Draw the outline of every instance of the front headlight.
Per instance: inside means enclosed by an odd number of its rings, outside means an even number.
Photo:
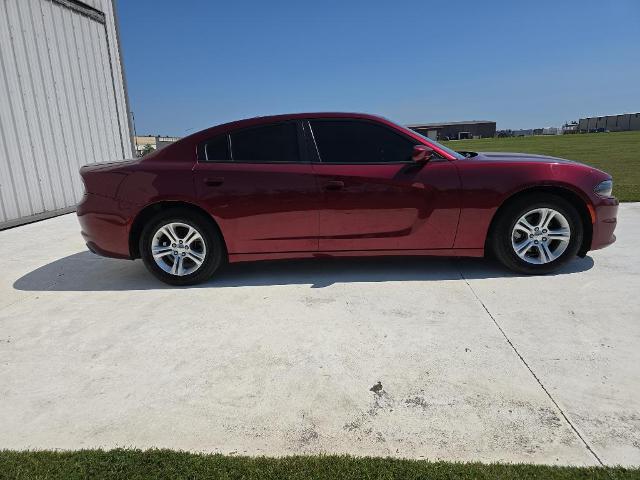
[[[613,187],[612,180],[606,180],[601,182],[594,188],[594,192],[598,195],[602,197],[611,197],[612,195],[612,189]]]

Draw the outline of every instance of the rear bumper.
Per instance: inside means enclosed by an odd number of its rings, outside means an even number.
[[[120,201],[99,195],[85,194],[77,209],[77,214],[81,229],[81,233],[90,251],[103,256],[117,258],[130,259],[129,236],[131,209],[129,205]]]
[[[594,205],[595,217],[593,225],[593,230],[591,246],[590,250],[595,250],[603,248],[615,242],[616,238],[614,232],[617,225],[617,215],[619,202],[616,198],[599,199],[598,205]]]

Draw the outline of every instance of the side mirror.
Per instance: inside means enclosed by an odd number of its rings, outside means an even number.
[[[415,145],[413,149],[412,160],[417,163],[425,163],[429,161],[432,157],[434,153],[433,149],[425,145]]]

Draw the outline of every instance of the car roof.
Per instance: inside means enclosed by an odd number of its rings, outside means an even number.
[[[318,118],[353,118],[379,120],[387,121],[383,117],[371,114],[354,112],[307,112],[303,113],[291,113],[262,116],[258,116],[239,120],[223,124],[218,126],[235,125],[241,123],[259,124],[266,123],[270,123],[276,121],[283,121],[295,119]]]
[[[392,123],[386,118],[376,115],[363,113],[349,112],[308,112],[304,113],[293,113],[264,116],[260,116],[238,120],[214,126],[195,133],[182,140],[187,139],[198,142],[205,138],[208,138],[214,135],[239,128],[276,122],[299,119],[328,118],[345,118],[368,119],[374,121],[386,123]]]
[[[370,114],[353,112],[308,112],[304,113],[293,113],[254,117],[221,124],[194,133],[174,143],[154,154],[149,155],[144,159],[159,160],[167,156],[189,160],[196,155],[196,145],[218,135],[225,134],[236,129],[277,122],[300,119],[335,118],[358,119],[370,120],[374,122],[385,124],[395,129],[402,128],[408,136],[412,137],[419,143],[426,143],[446,158],[450,158],[450,154],[444,151],[438,146],[434,145],[423,137],[416,133],[398,125],[382,116]]]

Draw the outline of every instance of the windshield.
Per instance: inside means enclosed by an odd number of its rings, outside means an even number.
[[[410,131],[414,134],[415,134],[424,139],[429,143],[434,145],[445,151],[455,158],[459,160],[465,158],[465,156],[449,148],[430,138],[424,136],[417,132],[413,130]]]

